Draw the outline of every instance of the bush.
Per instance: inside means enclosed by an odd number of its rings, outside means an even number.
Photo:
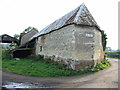
[[[37,61],[40,60],[44,60],[44,56],[42,55],[31,55],[26,58],[28,59],[33,59]]]
[[[102,33],[102,40],[103,50],[105,51],[107,43],[107,38],[108,40],[107,35],[102,29],[101,35]]]
[[[109,59],[105,59],[101,61],[102,62],[97,63],[96,67],[94,67],[88,70],[91,72],[94,72],[105,69],[109,66],[111,65],[109,61],[107,60]]]
[[[45,60],[44,58],[44,62],[47,64],[54,65],[58,65],[56,66],[60,69],[67,69],[67,65],[66,65],[62,63],[60,63],[56,61],[51,60],[50,58],[46,58]]]
[[[42,55],[37,55],[35,59],[38,60],[44,60],[44,56]]]
[[[29,55],[29,56],[25,58],[29,59],[33,59],[37,56],[35,55]]]
[[[2,60],[7,59],[8,59],[8,60],[12,58],[10,54],[10,50],[2,50]]]

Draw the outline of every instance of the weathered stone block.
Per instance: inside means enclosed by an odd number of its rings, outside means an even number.
[[[92,66],[93,64],[94,66],[94,61],[93,60],[89,61],[91,60],[82,60],[81,59],[80,64],[75,65],[75,70],[87,69],[88,68]]]

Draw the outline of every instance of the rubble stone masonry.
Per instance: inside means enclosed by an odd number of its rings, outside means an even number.
[[[74,70],[85,69],[89,68],[96,65],[97,62],[101,61],[103,56],[102,55],[103,51],[101,37],[101,32],[95,27],[88,26],[84,26],[72,24],[67,26],[66,26],[59,29],[50,33],[43,35],[38,37],[36,47],[36,55],[41,54],[39,55],[44,55],[45,58],[50,58],[55,61],[66,64],[68,67]]]

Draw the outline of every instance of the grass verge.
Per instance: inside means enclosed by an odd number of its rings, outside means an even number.
[[[50,60],[46,60],[40,61],[32,59],[23,59],[19,60],[13,59],[10,60],[4,59],[2,62],[3,71],[9,71],[20,74],[25,74],[31,76],[39,76],[43,77],[50,76],[54,77],[61,76],[65,76],[78,75],[87,73],[96,72],[100,70],[102,70],[106,68],[110,65],[110,62],[106,59],[101,62],[97,64],[97,66],[90,69],[81,71],[82,70],[77,71],[68,69],[66,69],[64,65],[58,65],[58,63],[54,62],[56,63],[51,62]]]
[[[2,56],[2,70],[5,71],[10,71],[15,73],[28,75],[31,76],[37,76],[46,77],[50,76],[54,77],[63,76],[80,75],[82,74],[95,72],[105,69],[109,66],[110,66],[110,62],[106,59],[103,60],[99,63],[97,63],[97,66],[90,69],[85,70],[81,71],[82,70],[77,71],[73,70],[67,68],[66,65],[62,64],[60,64],[57,62],[55,62],[49,59],[44,59],[43,56],[40,55],[36,56],[29,56],[28,58],[17,60],[10,57],[9,51],[4,50]]]

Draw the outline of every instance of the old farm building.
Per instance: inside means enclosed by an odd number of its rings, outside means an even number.
[[[17,43],[15,44],[19,45],[19,40],[13,37],[6,34],[4,34],[0,36],[0,43]]]
[[[36,55],[41,54],[39,55],[44,55],[44,58],[48,58],[48,57],[55,61],[62,63],[69,65],[67,66],[75,70],[82,69],[84,69],[92,66],[103,59],[103,50],[101,36],[101,31],[99,27],[90,13],[87,8],[84,4],[82,4],[74,10],[70,12],[64,16],[54,22],[33,36],[29,41],[34,40],[36,41],[34,48],[35,48],[35,53]]]
[[[19,47],[14,49],[11,51],[12,55],[12,57],[17,58],[23,58],[29,55],[34,53],[35,49],[34,47],[35,45],[35,40],[33,40],[29,41],[30,38],[37,33],[38,33],[37,29],[33,28],[31,28],[29,32],[25,33],[21,33],[20,38],[20,43]]]

